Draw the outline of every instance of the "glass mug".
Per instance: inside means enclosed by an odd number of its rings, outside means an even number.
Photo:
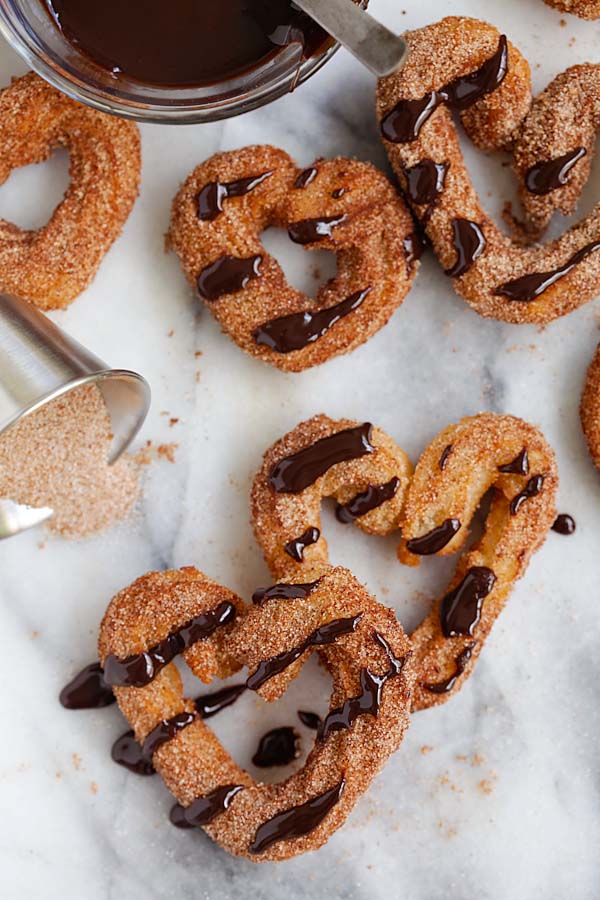
[[[0,33],[37,73],[69,96],[106,112],[135,120],[162,123],[193,123],[214,121],[234,116],[266,104],[292,90],[311,76],[337,51],[339,45],[331,39],[325,42],[315,55],[303,60],[300,44],[295,43],[283,48],[248,71],[216,83],[190,87],[170,87],[143,83],[116,76],[93,61],[70,44],[52,21],[43,3],[32,0],[0,0]]]

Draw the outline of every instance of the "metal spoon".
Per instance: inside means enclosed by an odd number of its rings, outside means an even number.
[[[408,54],[408,48],[403,38],[395,34],[375,19],[351,0],[294,0],[295,5],[305,12],[350,52],[377,77],[383,77],[391,74],[402,66]]]

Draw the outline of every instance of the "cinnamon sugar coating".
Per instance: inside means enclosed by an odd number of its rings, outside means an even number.
[[[358,347],[384,325],[410,289],[418,267],[409,242],[414,223],[403,202],[385,176],[370,164],[350,159],[317,160],[308,170],[312,176],[299,180],[301,171],[285,151],[269,146],[254,146],[215,155],[192,171],[173,201],[169,238],[192,289],[196,292],[200,275],[224,257],[248,260],[259,257],[242,288],[217,294],[204,300],[224,331],[245,351],[279,368],[297,372]],[[318,247],[336,253],[338,268],[336,276],[321,286],[315,301],[289,285],[278,262],[265,251],[259,236],[269,226],[285,228],[313,219],[334,221],[316,240],[302,240],[308,250]],[[291,315],[314,314],[337,306],[358,293],[356,307],[341,312],[336,321],[313,334],[303,346],[274,347],[270,335],[259,337],[257,331],[272,322]],[[199,218],[199,196],[210,188],[267,175],[246,193],[222,197],[210,218]]]
[[[596,466],[600,469],[600,344],[588,369],[580,406],[580,418],[589,451]]]
[[[549,5],[557,9],[562,12],[572,14],[582,18],[591,20],[600,18],[600,4],[599,0],[543,0]]]
[[[473,142],[482,150],[512,149],[525,217],[523,224],[512,219],[514,239],[503,234],[484,211],[466,169],[452,116],[442,103],[423,124],[415,140],[397,144],[383,137],[385,148],[404,192],[407,188],[406,170],[427,159],[447,165],[445,183],[423,223],[425,206],[411,203],[444,269],[451,270],[459,256],[454,234],[457,219],[476,224],[483,236],[483,245],[475,259],[452,281],[456,290],[480,315],[514,323],[546,323],[569,312],[596,296],[600,289],[600,205],[558,239],[543,245],[522,246],[540,237],[554,212],[572,213],[589,172],[596,131],[600,124],[600,66],[590,64],[575,66],[560,74],[532,103],[529,65],[515,46],[508,41],[508,68],[498,86],[461,114],[462,125]],[[399,101],[423,97],[428,91],[441,89],[450,79],[472,73],[493,56],[500,44],[500,31],[482,21],[460,17],[451,17],[406,35],[412,54],[403,70],[378,82],[377,111],[380,122]],[[544,194],[533,194],[525,185],[530,167],[550,161],[581,147],[586,152],[570,171],[565,184]],[[519,300],[502,292],[508,283],[535,273],[549,273],[562,272],[531,298],[521,291]],[[579,251],[585,257],[569,265]]]
[[[46,225],[37,230],[24,230],[7,221],[0,220],[0,291],[18,296],[45,310],[65,307],[91,283],[102,260],[121,231],[137,196],[141,169],[139,132],[135,124],[100,112],[78,103],[52,87],[36,74],[28,73],[0,91],[0,184],[6,180],[14,168],[44,161],[60,146],[69,151],[71,180],[64,197]]]
[[[205,682],[247,666],[252,673],[263,660],[301,645],[314,630],[337,619],[356,619],[355,629],[318,649],[334,680],[330,708],[335,709],[360,692],[361,671],[367,668],[376,676],[388,675],[383,686],[377,715],[360,715],[349,728],[333,732],[324,740],[317,740],[303,768],[280,784],[257,783],[233,761],[205,722],[198,717],[154,753],[153,762],[171,792],[184,807],[224,785],[242,786],[226,810],[218,813],[204,830],[226,850],[257,862],[286,859],[321,846],[344,821],[356,801],[391,754],[399,746],[409,721],[410,697],[414,678],[408,642],[392,611],[377,603],[345,568],[331,569],[306,599],[268,601],[264,606],[245,607],[241,599],[189,566],[179,571],[154,572],[142,577],[112,600],[100,628],[99,648],[102,663],[110,653],[125,657],[148,649],[193,617],[216,607],[223,599],[235,604],[238,618],[182,654],[193,672]],[[147,687],[115,687],[116,700],[141,742],[160,721],[183,711],[194,712],[193,702],[183,697],[181,679],[173,663],[169,665]],[[324,794],[344,781],[340,798],[316,827],[303,836],[276,841],[259,854],[250,850],[258,829],[273,817]],[[265,683],[259,692],[267,701],[278,698],[298,672],[312,648],[281,673]],[[391,673],[390,652],[399,664],[400,671]]]
[[[298,426],[269,449],[252,488],[253,528],[274,578],[304,583],[328,570],[327,544],[322,536],[304,551],[304,559],[293,561],[283,549],[293,533],[300,533],[308,524],[320,526],[319,506],[322,496],[353,496],[368,482],[384,483],[394,472],[402,484],[394,498],[355,523],[370,533],[387,534],[397,530],[403,534],[398,553],[402,563],[416,566],[420,561],[413,540],[429,535],[449,520],[455,525],[436,555],[460,552],[468,537],[470,524],[485,494],[494,490],[482,537],[460,558],[452,581],[411,636],[418,677],[411,707],[416,710],[445,702],[469,677],[480,651],[516,580],[524,574],[532,554],[541,546],[555,518],[555,501],[558,479],[554,454],[538,428],[510,415],[480,414],[445,428],[424,450],[414,472],[402,450],[380,429],[372,428],[373,453],[332,467],[327,474],[297,494],[275,492],[270,480],[274,465],[315,441],[358,423],[318,416]],[[448,636],[444,633],[442,609],[447,610],[450,601],[445,599],[461,586],[469,575],[458,609],[467,633]],[[472,585],[482,578],[479,600]],[[457,659],[465,650],[460,673],[457,669]],[[516,471],[503,473],[499,467],[508,466]]]

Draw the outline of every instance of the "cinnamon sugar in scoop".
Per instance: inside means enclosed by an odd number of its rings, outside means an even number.
[[[77,388],[27,416],[0,437],[0,496],[19,503],[37,507],[48,506],[54,508],[54,515],[47,523],[50,529],[68,538],[83,537],[111,526],[130,512],[139,494],[138,471],[130,459],[122,457],[112,465],[107,465],[111,440],[110,419],[99,388],[92,384]]]

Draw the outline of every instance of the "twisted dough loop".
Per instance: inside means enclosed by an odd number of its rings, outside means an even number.
[[[255,536],[262,550],[273,577],[279,580],[313,580],[329,569],[327,543],[321,528],[321,501],[331,496],[342,506],[371,487],[385,485],[396,479],[398,483],[392,497],[354,519],[354,523],[367,533],[383,535],[390,534],[398,528],[405,495],[412,473],[412,466],[407,456],[386,433],[376,427],[371,428],[370,443],[375,450],[363,456],[334,465],[299,494],[278,493],[272,489],[269,480],[270,473],[279,461],[324,439],[360,424],[349,420],[334,420],[321,414],[299,425],[273,445],[265,454],[261,468],[254,480],[251,496],[252,519]],[[292,555],[294,542],[313,528],[320,532],[315,541],[306,545],[303,550]]]
[[[149,573],[116,596],[110,604],[100,629],[99,650],[103,666],[112,653],[122,659],[148,650],[192,618],[227,601],[237,608],[238,618],[184,652],[184,658],[198,677],[205,681],[233,673],[245,665],[253,673],[263,661],[302,645],[315,630],[341,619],[347,628],[333,642],[319,646],[319,652],[333,678],[331,709],[340,708],[348,698],[360,695],[361,674],[367,669],[383,682],[377,714],[360,715],[349,728],[332,731],[325,740],[317,740],[303,768],[280,784],[258,784],[231,759],[206,723],[197,717],[154,752],[153,763],[171,792],[184,807],[226,785],[241,787],[227,808],[218,812],[204,830],[227,851],[257,861],[285,859],[320,846],[342,824],[357,799],[392,752],[399,746],[409,721],[410,693],[415,677],[408,654],[409,643],[392,612],[377,603],[346,569],[330,569],[306,599],[273,600],[247,609],[240,599],[193,568],[177,571]],[[114,687],[119,705],[141,742],[164,720],[183,712],[194,713],[194,702],[184,698],[181,679],[174,664],[169,664],[145,687]],[[259,828],[278,814],[333,791],[335,802],[314,830],[300,836],[271,843],[261,852],[255,852]],[[263,684],[259,694],[269,701],[281,696],[311,651],[310,646],[291,664]],[[394,657],[399,666],[389,668]]]
[[[441,103],[424,122],[414,140],[398,141],[384,123],[395,106],[440,90],[453,79],[475,72],[500,52],[503,43],[498,29],[474,19],[452,17],[406,35],[412,54],[403,70],[378,82],[377,113],[383,128],[384,144],[397,177],[447,274],[452,275],[455,288],[479,314],[513,323],[548,322],[575,309],[597,295],[600,284],[600,255],[595,244],[600,238],[600,204],[591,214],[556,240],[542,246],[522,247],[523,239],[538,238],[555,210],[571,213],[589,172],[595,132],[600,124],[600,67],[590,64],[576,66],[559,75],[531,105],[529,66],[518,50],[508,41],[506,75],[499,67],[499,82],[460,115],[469,136],[481,150],[513,149],[516,174],[522,182],[520,193],[526,219],[513,241],[502,233],[484,212],[465,165],[453,121],[445,103]],[[543,194],[535,194],[524,185],[531,168],[578,150],[584,151],[568,171],[565,184]],[[410,200],[409,173],[429,161],[445,168],[443,186],[427,204]],[[513,281],[535,274],[550,276],[536,285]],[[466,246],[466,262],[461,266],[461,243]],[[466,232],[460,240],[456,229]]]
[[[419,563],[422,554],[443,555],[460,551],[468,537],[468,527],[486,493],[493,488],[494,493],[482,536],[460,560],[448,590],[433,604],[431,612],[411,636],[418,674],[412,709],[418,709],[445,702],[466,680],[493,624],[502,609],[515,581],[523,575],[532,554],[539,548],[555,518],[555,498],[558,480],[553,452],[538,429],[515,417],[483,414],[448,427],[435,438],[421,456],[413,475],[406,456],[381,429],[371,428],[372,453],[332,465],[325,474],[298,493],[280,492],[274,488],[273,473],[281,470],[282,461],[295,458],[316,442],[350,428],[361,428],[358,423],[319,416],[298,426],[268,450],[252,491],[253,526],[273,577],[298,583],[312,579],[328,569],[327,546],[322,536],[305,548],[300,559],[291,560],[285,547],[312,525],[320,529],[319,507],[322,497],[334,495],[346,504],[369,484],[381,485],[396,476],[399,486],[394,497],[355,522],[366,531],[383,535],[401,529],[400,561],[411,566]]]
[[[91,283],[104,256],[120,233],[137,197],[141,167],[139,132],[135,124],[107,115],[71,100],[32,72],[15,80],[0,92],[0,184],[6,181],[13,169],[46,160],[57,147],[67,148],[70,156],[70,183],[64,197],[46,225],[37,230],[25,230],[0,219],[0,291],[28,300],[43,310],[65,307]]]
[[[580,406],[580,419],[590,454],[597,468],[600,469],[600,344],[588,369]]]
[[[425,708],[445,701],[469,675],[495,620],[503,608],[516,580],[522,577],[534,552],[541,546],[556,517],[555,501],[558,479],[554,454],[539,430],[516,417],[481,414],[444,429],[421,455],[408,491],[402,522],[402,539],[399,550],[399,560],[408,564],[418,564],[420,557],[410,550],[412,539],[428,533],[449,518],[461,524],[450,541],[438,551],[438,556],[456,552],[463,547],[469,534],[468,526],[484,496],[492,487],[494,491],[482,536],[460,559],[449,587],[411,636],[419,673],[413,701],[413,709]],[[458,671],[457,659],[465,651],[464,667],[448,690],[441,693],[431,692],[425,685],[436,685],[452,679]],[[447,636],[443,630],[460,619],[466,633]],[[448,447],[452,447],[441,470],[440,461]],[[486,570],[494,574],[491,589],[485,594],[490,584]],[[452,613],[449,599],[458,588]],[[477,598],[477,578],[484,580]],[[517,471],[501,472],[501,466]]]
[[[191,173],[174,199],[169,236],[191,287],[198,290],[222,328],[244,351],[282,369],[296,372],[356,348],[382,327],[406,296],[418,268],[411,237],[414,227],[409,212],[387,179],[370,164],[348,159],[318,160],[302,174],[285,151],[269,146],[254,146],[213,156]],[[259,236],[269,226],[293,229],[306,221],[324,222],[322,227],[293,235],[309,249],[317,247],[337,253],[338,274],[320,288],[316,302],[289,285],[278,262],[265,251]],[[246,261],[245,277],[240,276],[224,290],[222,259],[231,273],[231,258]],[[207,201],[209,206],[201,219],[198,207]],[[217,203],[208,195],[211,190],[221,195]],[[293,321],[272,323],[292,315],[297,318]],[[331,318],[324,310],[333,310]]]

